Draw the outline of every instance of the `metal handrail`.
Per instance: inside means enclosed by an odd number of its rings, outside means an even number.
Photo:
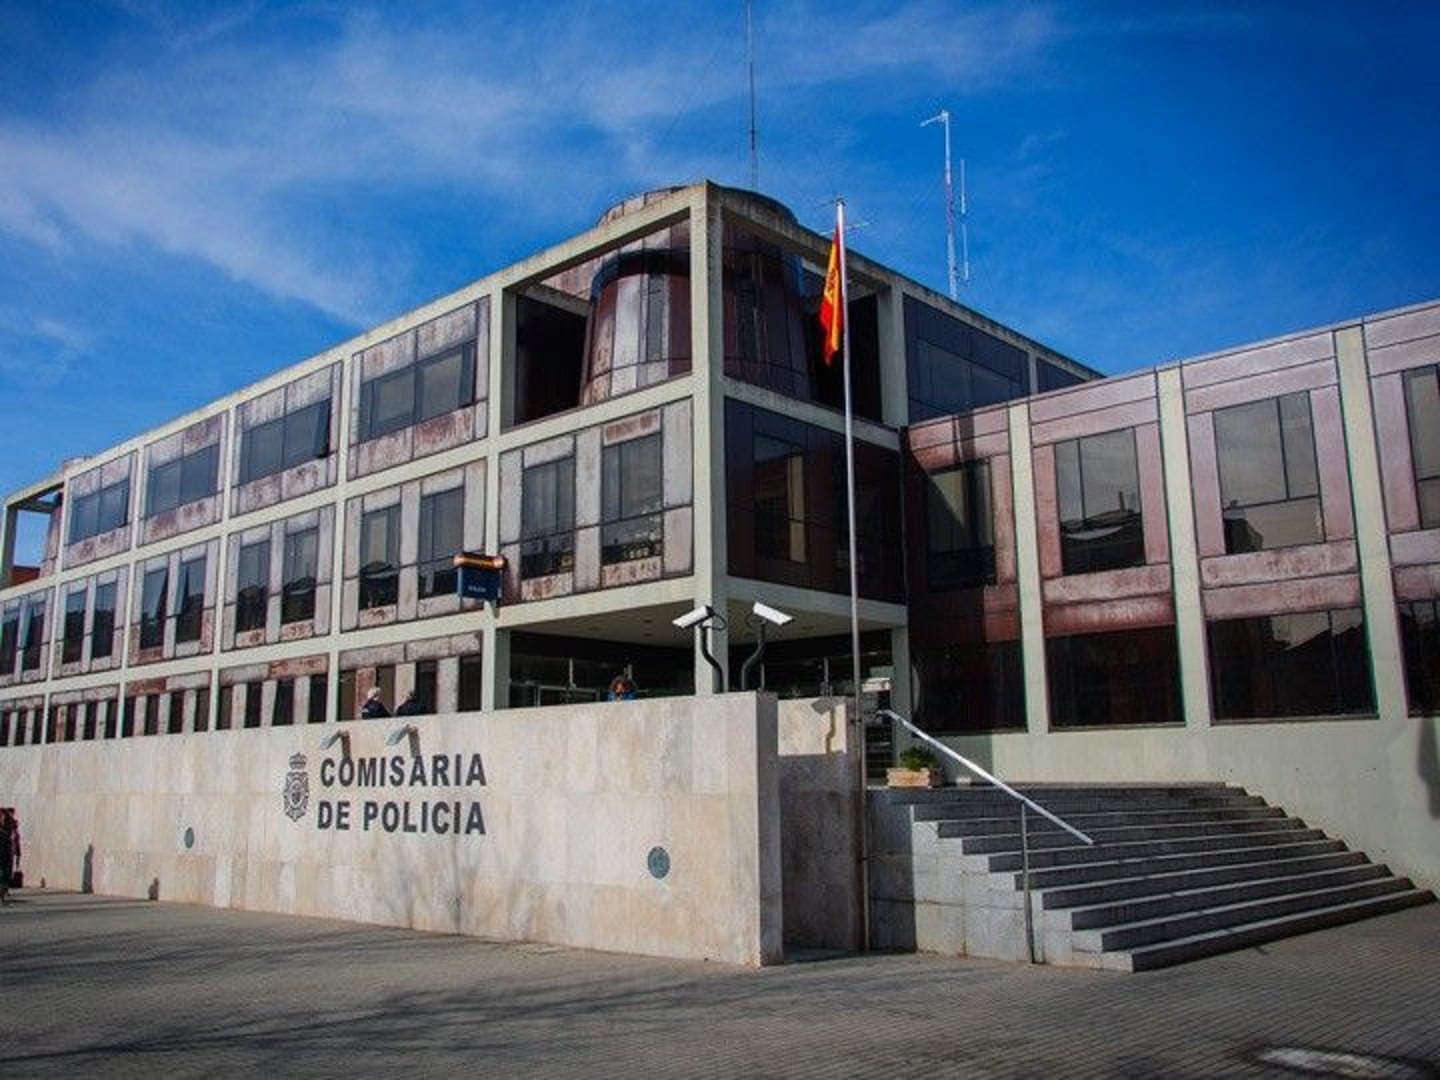
[[[1026,810],[1032,810],[1061,828],[1088,846],[1094,846],[1095,840],[1031,799],[1023,795],[989,772],[928,734],[904,717],[890,709],[880,708],[874,713],[898,723],[912,734],[1018,802],[1020,807],[1020,826],[1024,912],[1024,929],[1028,956],[1031,963],[1036,962],[1031,894],[1031,875],[1029,857],[1029,834]]]

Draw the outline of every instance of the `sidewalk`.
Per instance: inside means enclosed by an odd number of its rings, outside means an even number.
[[[0,1063],[6,1075],[372,1074],[538,1076],[966,1076],[1440,1076],[1440,904],[1159,972],[1123,975],[913,955],[852,956],[757,970],[497,943],[328,921],[28,890],[0,913]],[[1301,1074],[1270,1063],[1266,1055],[1285,1047],[1386,1057],[1390,1070]]]

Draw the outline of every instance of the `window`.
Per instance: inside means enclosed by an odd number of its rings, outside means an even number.
[[[574,554],[574,458],[564,458],[525,469],[522,480],[521,549],[521,576],[527,578],[566,572],[573,568]]]
[[[205,732],[209,727],[210,693],[209,686],[204,686],[195,691],[195,707],[192,730],[196,732]]]
[[[327,456],[329,452],[330,418],[330,402],[328,398],[274,419],[246,429],[243,434],[239,482],[243,484]]]
[[[1213,415],[1227,554],[1231,554],[1317,542],[1323,539],[1316,458],[1308,394],[1301,392],[1217,410]]]
[[[605,447],[602,453],[602,507],[601,562],[607,564],[650,558],[661,554],[663,541],[662,442],[659,433]]]
[[[73,544],[90,537],[106,533],[122,526],[128,521],[129,499],[129,478],[89,494],[77,497],[74,501],[71,512],[69,541]]]
[[[87,596],[86,590],[82,588],[67,595],[64,619],[61,663],[75,663],[82,660]]]
[[[184,703],[185,693],[181,690],[174,690],[168,696],[168,714],[167,733],[173,734],[184,733]]]
[[[321,673],[309,675],[309,693],[307,711],[307,721],[311,724],[322,724],[326,722],[328,683],[328,674]]]
[[[361,520],[359,602],[360,609],[376,608],[396,603],[398,595],[399,525],[400,506],[398,504],[364,513]]]
[[[919,702],[916,722],[935,733],[970,733],[1024,729],[1026,725],[1023,663],[1019,641],[963,642],[958,644],[916,650],[914,664],[918,676]]]
[[[295,686],[294,679],[288,678],[277,680],[272,709],[272,726],[287,726],[293,724],[294,718],[294,696]]]
[[[1020,397],[1030,392],[1028,359],[1024,350],[908,296],[904,304],[909,415],[912,422],[967,411]]]
[[[161,567],[146,572],[143,579],[141,600],[139,648],[154,648],[163,645],[168,586],[168,567]]]
[[[459,712],[482,710],[482,658],[478,654],[459,657],[458,699],[457,706]]]
[[[1054,447],[1062,560],[1064,574],[1080,574],[1144,565],[1145,557],[1134,430],[1126,429],[1059,443]]]
[[[413,689],[417,703],[426,715],[437,712],[438,692],[438,663],[434,660],[423,660],[415,663],[415,677]]]
[[[1422,528],[1440,528],[1440,369],[1434,366],[1406,372],[1404,383],[1412,453]]]
[[[243,691],[245,695],[245,704],[243,718],[244,728],[257,728],[261,726],[262,712],[262,700],[263,682],[255,681],[243,685]]]
[[[13,674],[15,670],[16,653],[18,646],[19,612],[17,607],[6,613],[3,622],[0,626],[0,676],[8,676]]]
[[[43,598],[28,600],[26,607],[26,633],[22,651],[22,671],[35,670],[40,667],[41,648],[44,641],[45,625],[45,602]]]
[[[1214,713],[1217,719],[1235,719],[1328,716],[1374,712],[1374,701],[1369,656],[1362,613],[1358,608],[1234,619],[1212,622],[1207,625]]]
[[[1432,715],[1440,712],[1440,602],[1429,600],[1399,604],[1400,628],[1410,715]]]
[[[83,738],[88,741],[96,740],[99,702],[93,700],[85,703],[84,709],[83,732]]]
[[[205,597],[206,557],[202,555],[197,558],[182,561],[179,571],[175,641],[180,642],[198,641],[202,634]]]
[[[806,527],[805,446],[776,437],[756,433],[753,444],[754,477],[755,549],[757,556],[804,564],[806,560]]]
[[[463,549],[463,487],[447,491],[422,496],[420,503],[417,568],[418,572],[418,596],[422,598],[455,593],[457,588],[457,572],[453,564],[453,556]]]
[[[144,735],[157,735],[159,731],[160,696],[153,693],[144,696]]]
[[[927,532],[927,579],[932,588],[951,588],[992,584],[996,581],[996,571],[989,461],[974,461],[943,472],[929,474],[926,498]]]
[[[95,608],[91,634],[91,661],[109,657],[113,654],[116,599],[117,586],[114,582],[97,586],[95,592]]]
[[[235,629],[237,633],[265,628],[267,621],[269,576],[269,558],[270,544],[268,540],[241,546],[239,554],[237,573],[237,593],[235,617]]]
[[[287,624],[312,619],[315,613],[318,554],[318,529],[312,527],[285,535],[284,541],[283,564],[283,581],[281,605],[281,624]]]
[[[470,404],[473,400],[474,360],[474,345],[466,344],[365,381],[361,388],[360,441],[372,440]]]
[[[221,686],[217,703],[217,710],[215,730],[219,731],[231,729],[233,720],[233,710],[234,686]]]
[[[1053,637],[1046,640],[1046,656],[1052,725],[1057,728],[1104,726],[1176,724],[1182,721],[1179,689],[1176,635],[1173,626],[1159,627]]]
[[[219,449],[218,444],[213,444],[168,462],[151,466],[146,483],[146,516],[149,517],[214,494],[217,484]]]
[[[120,733],[121,737],[127,738],[136,735],[136,717],[138,697],[128,695],[124,700]]]

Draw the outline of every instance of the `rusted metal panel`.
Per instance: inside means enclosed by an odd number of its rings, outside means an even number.
[[[574,519],[577,526],[584,527],[598,524],[600,520],[602,495],[601,432],[594,427],[578,432],[575,438],[574,495]]]
[[[357,624],[360,629],[365,629],[394,623],[398,621],[397,605],[393,604],[368,608],[358,612]]]
[[[575,549],[571,588],[577,592],[589,591],[600,587],[601,582],[600,551],[600,530],[597,525],[577,529],[575,535]]]
[[[1310,391],[1336,384],[1338,377],[1333,358],[1283,370],[1262,373],[1195,390],[1187,390],[1185,397],[1186,413],[1194,414],[1296,392]]]
[[[418,599],[416,607],[416,618],[423,619],[459,613],[462,609],[462,603],[460,597],[454,594],[440,594],[434,596]]]
[[[572,456],[574,452],[574,435],[561,435],[543,442],[532,444],[523,448],[523,457],[524,467],[527,468]]]
[[[1202,590],[1202,603],[1207,619],[1222,619],[1356,607],[1362,602],[1359,575],[1349,574],[1330,577],[1314,578]]]
[[[1008,451],[990,458],[993,517],[993,535],[995,544],[997,584],[1014,583],[1017,579],[1017,546],[1015,528],[1014,504],[1011,455]]]
[[[1145,372],[1134,376],[1113,378],[1082,384],[1036,398],[1029,404],[1032,424],[1037,425],[1064,418],[1074,417],[1103,410],[1117,405],[1151,400],[1156,397],[1156,384],[1153,372]]]
[[[631,415],[606,424],[601,427],[601,442],[606,446],[661,431],[662,414],[660,409],[653,409],[640,413]]]
[[[1393,533],[1390,538],[1390,543],[1392,563],[1397,566],[1408,565],[1420,565],[1430,563],[1440,563],[1440,528],[1406,533]]]
[[[1153,398],[1113,406],[1080,415],[1059,419],[1042,424],[1031,424],[1032,443],[1037,446],[1130,427],[1158,421],[1158,401]]]
[[[523,579],[520,583],[520,596],[523,601],[534,601],[569,595],[573,593],[573,574],[566,573]]]
[[[155,677],[146,679],[130,680],[126,685],[126,692],[128,696],[137,697],[163,693],[168,689],[166,677]]]
[[[1355,536],[1345,435],[1337,387],[1328,387],[1312,392],[1311,403],[1325,535],[1328,540],[1347,539]]]
[[[405,645],[399,642],[343,651],[339,655],[339,665],[341,670],[393,665],[403,662],[405,658]]]
[[[663,573],[668,576],[687,574],[693,569],[693,512],[689,506],[667,510],[664,515],[664,536]]]
[[[499,477],[499,538],[502,545],[515,543],[519,539],[521,524],[522,453],[518,450],[504,453],[500,456]],[[510,563],[514,564],[515,560],[511,558]]]
[[[1032,452],[1035,502],[1034,506],[1041,578],[1054,578],[1064,573],[1059,530],[1057,479],[1055,469],[1055,457],[1053,445],[1037,445]]]
[[[1202,559],[1200,565],[1202,586],[1208,588],[1230,587],[1264,582],[1323,577],[1358,571],[1357,547],[1353,539],[1286,548],[1274,549]]]
[[[662,447],[663,467],[662,471],[663,505],[667,508],[688,506],[693,500],[693,412],[692,399],[687,398],[664,407]]]
[[[1044,610],[1044,625],[1046,637],[1136,629],[1174,625],[1173,597],[1167,593],[1163,595],[1126,598],[1090,603],[1047,605]]]
[[[660,579],[663,573],[661,557],[654,557],[601,566],[600,575],[600,588],[606,588],[625,586]]]
[[[1045,603],[1063,604],[1088,603],[1115,599],[1170,594],[1172,584],[1169,564],[1162,564],[1053,578],[1042,583],[1042,595]]]
[[[210,673],[206,671],[172,675],[165,680],[165,687],[166,691],[190,690],[208,687],[210,683]]]
[[[1421,309],[1378,319],[1368,320],[1364,323],[1364,335],[1367,348],[1373,349],[1401,342],[1429,336],[1440,336],[1440,304],[1434,304]]]
[[[1397,602],[1432,600],[1440,597],[1440,563],[1421,566],[1407,566],[1394,568],[1393,577],[1394,586]]]
[[[429,419],[413,426],[413,458],[419,458],[464,444],[471,440],[473,427],[472,413],[476,407],[471,405]]]
[[[1207,413],[1187,418],[1191,478],[1197,550],[1201,558],[1223,555],[1226,551],[1223,529],[1223,519],[1218,474],[1218,466],[1212,417]]]
[[[1394,532],[1405,532],[1420,528],[1420,516],[1403,383],[1403,378],[1399,374],[1382,376],[1371,380],[1375,430],[1388,528]]]
[[[1146,564],[1169,563],[1168,506],[1166,501],[1164,466],[1158,424],[1146,424],[1135,429],[1137,469],[1141,498],[1142,524]],[[1189,477],[1181,477],[1179,482],[1187,482]]]
[[[420,357],[430,356],[457,345],[474,340],[476,332],[476,304],[469,303],[430,320],[417,328],[417,352]]]
[[[1228,381],[1307,364],[1315,361],[1334,358],[1333,336],[1330,331],[1320,331],[1297,338],[1256,348],[1244,349],[1207,360],[1190,362],[1181,366],[1183,385],[1187,391]]]

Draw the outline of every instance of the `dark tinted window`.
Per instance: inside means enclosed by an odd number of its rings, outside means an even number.
[[[142,585],[139,642],[141,648],[153,648],[163,644],[168,590],[168,568],[163,567],[145,572]]]
[[[478,654],[459,657],[458,711],[478,711],[483,708],[482,685],[482,659]]]
[[[1062,560],[1065,574],[1077,574],[1143,565],[1145,558],[1137,465],[1133,428],[1059,443],[1054,447]]]
[[[318,557],[318,530],[314,527],[286,534],[284,541],[283,566],[283,588],[281,606],[281,623],[285,624],[312,619],[315,612],[316,588]]]
[[[46,603],[43,597],[32,597],[26,602],[25,615],[25,637],[21,651],[22,670],[34,670],[40,666],[41,649],[44,641],[45,629]]]
[[[313,724],[322,724],[326,722],[328,686],[328,674],[312,674],[309,678],[309,690],[307,722]]]
[[[146,483],[146,516],[152,516],[210,495],[216,491],[219,447],[213,444],[174,460],[151,467]]]
[[[1440,380],[1435,366],[1406,372],[1404,382],[1412,453],[1422,527],[1430,528],[1440,527]]]
[[[1358,608],[1215,621],[1207,625],[1214,713],[1217,719],[1236,719],[1341,715],[1373,712],[1374,702],[1369,656],[1362,613]]]
[[[1037,359],[1037,375],[1038,381],[1037,392],[1045,392],[1064,388],[1084,382],[1084,378],[1043,359]]]
[[[180,566],[177,587],[176,642],[186,642],[199,640],[202,633],[205,596],[206,558],[202,556],[182,562]]]
[[[16,609],[5,614],[3,624],[0,624],[0,675],[11,675],[14,671],[18,645],[19,623],[19,613]]]
[[[421,360],[416,363],[367,380],[361,387],[360,439],[365,442],[470,404],[474,397],[474,347],[468,344]]]
[[[329,452],[330,400],[325,399],[272,420],[252,426],[243,432],[239,483],[243,484],[301,464],[327,456]]]
[[[82,659],[87,595],[83,588],[69,594],[66,599],[63,632],[62,663],[75,663]]]
[[[911,422],[970,410],[1024,396],[1030,391],[1027,353],[1022,349],[911,297],[904,298],[907,376]]]
[[[926,505],[927,579],[932,588],[948,588],[995,583],[996,573],[989,463],[985,461],[966,462],[955,468],[927,475]]]
[[[237,633],[264,628],[267,620],[269,573],[269,541],[241,546],[239,554],[238,563],[235,627]]]
[[[1227,554],[1317,542],[1323,539],[1316,458],[1308,394],[1301,392],[1217,410],[1213,415]]]
[[[113,651],[115,618],[116,586],[113,582],[95,587],[95,609],[92,627],[91,656],[92,660],[111,656]]]
[[[463,548],[464,499],[462,487],[424,496],[420,500],[417,570],[419,594],[421,598],[455,593],[457,588],[457,573],[452,559]]]
[[[914,664],[919,678],[917,721],[926,731],[941,733],[969,733],[1026,728],[1023,665],[1019,641],[965,643],[915,651]]]
[[[294,679],[281,679],[276,682],[272,713],[272,726],[284,726],[294,724],[294,706],[295,688]]]
[[[574,549],[574,458],[564,458],[525,469],[522,481],[521,550],[521,576],[529,578],[568,571],[573,567]]]
[[[1052,726],[1059,728],[1096,726],[1173,724],[1181,721],[1175,628],[1169,626],[1049,638],[1045,641]]]
[[[395,604],[398,595],[399,519],[400,508],[398,504],[364,513],[361,520],[359,602],[361,610]]]
[[[92,536],[109,532],[124,525],[128,520],[129,498],[129,478],[75,499],[71,510],[69,543],[75,543]]]
[[[1429,600],[1399,604],[1400,625],[1409,708],[1411,715],[1429,715],[1440,712],[1440,602]]]
[[[663,534],[662,451],[661,436],[657,434],[605,447],[602,456],[602,506],[601,561],[608,564],[652,557],[661,555]]]

